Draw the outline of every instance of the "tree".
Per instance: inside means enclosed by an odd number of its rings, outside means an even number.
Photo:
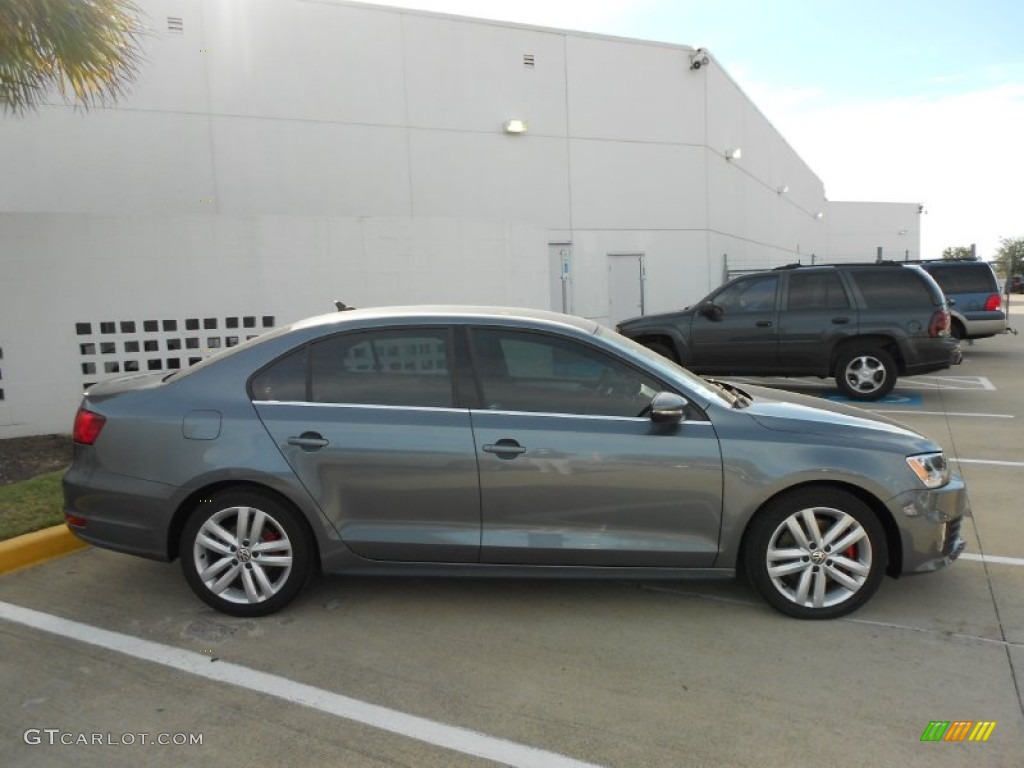
[[[4,112],[19,114],[37,107],[44,99],[48,90],[55,86],[64,98],[86,108],[116,100],[136,78],[141,57],[138,45],[142,30],[137,6],[130,0],[1,0],[0,5],[0,102]]]
[[[976,260],[974,248],[966,246],[953,246],[943,249],[942,256],[942,260]]]
[[[995,261],[998,271],[1003,278],[1024,273],[1024,237],[1016,238],[1001,238],[1001,247],[997,250]]]

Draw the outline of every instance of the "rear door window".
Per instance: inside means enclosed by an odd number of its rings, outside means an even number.
[[[392,329],[339,335],[311,345],[309,349],[310,386],[312,402],[429,407],[453,407],[454,402],[449,360],[449,334],[447,329]]]
[[[794,273],[790,275],[787,309],[791,311],[833,309],[849,308],[849,301],[838,275],[834,272],[828,272]]]

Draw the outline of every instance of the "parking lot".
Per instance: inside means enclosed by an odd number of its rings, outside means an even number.
[[[941,375],[900,380],[888,401],[870,406],[934,438],[957,460],[970,489],[974,518],[965,528],[968,551],[952,568],[926,576],[886,581],[871,603],[847,619],[804,623],[781,616],[756,597],[745,583],[610,583],[321,577],[291,608],[263,620],[234,619],[214,612],[192,596],[178,567],[91,549],[0,579],[0,729],[6,764],[50,766],[177,765],[244,763],[352,766],[796,766],[823,761],[886,765],[1019,766],[1024,752],[1024,539],[1020,480],[1024,473],[1024,337],[1006,335],[964,347],[965,364]],[[921,742],[931,721],[996,722],[986,742]],[[796,391],[825,395],[833,382],[772,381]],[[1011,322],[1024,331],[1024,311],[1015,307]]]

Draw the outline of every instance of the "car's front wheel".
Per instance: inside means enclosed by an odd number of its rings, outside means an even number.
[[[278,611],[294,599],[306,583],[312,570],[312,548],[305,528],[295,511],[270,495],[248,490],[228,490],[201,501],[188,520],[182,532],[179,553],[185,578],[198,597],[217,610],[236,616],[263,616]]]
[[[894,359],[888,352],[879,347],[852,347],[840,354],[837,361],[835,377],[838,388],[842,394],[852,400],[865,401],[877,400],[889,393],[895,385],[898,375],[898,368]]]
[[[827,619],[843,616],[861,607],[878,589],[887,563],[888,553],[884,530],[873,511],[853,495],[839,489],[807,489],[782,496],[763,509],[752,522],[744,552],[744,567],[754,587],[770,605],[787,615],[803,619]]]

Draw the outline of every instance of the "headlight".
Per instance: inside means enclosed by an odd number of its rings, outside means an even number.
[[[925,486],[931,489],[942,487],[950,481],[951,473],[949,465],[943,452],[908,456],[906,460],[909,467]]]

